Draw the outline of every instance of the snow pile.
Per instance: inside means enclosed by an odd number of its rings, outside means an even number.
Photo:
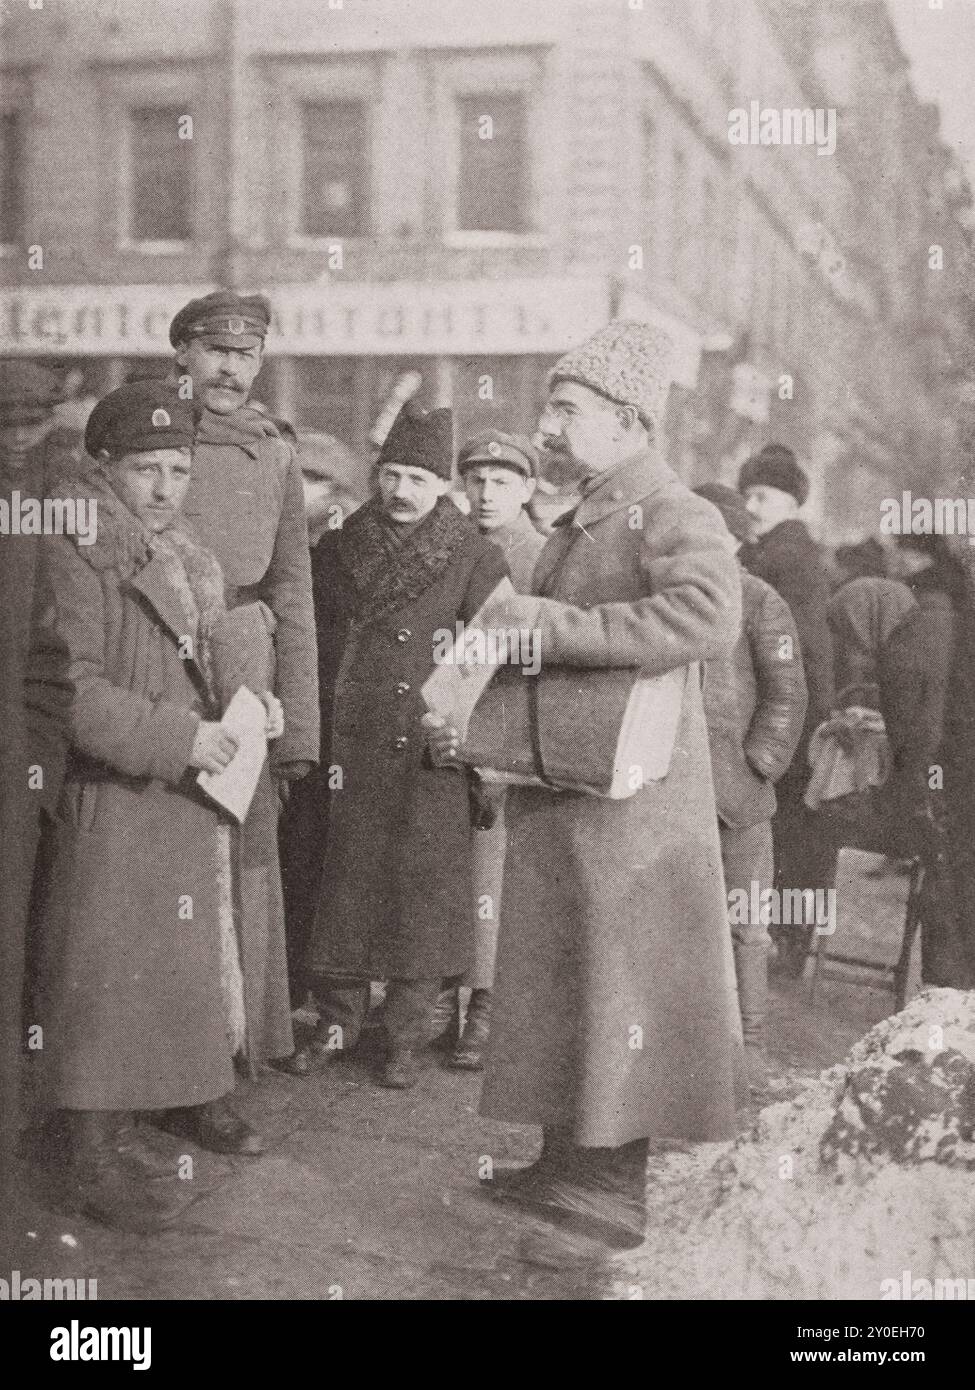
[[[625,1288],[637,1282],[649,1298],[892,1298],[918,1281],[963,1280],[975,1291],[975,993],[932,988],[916,998],[903,1012],[880,1023],[853,1047],[844,1063],[825,1072],[793,1101],[765,1108],[750,1135],[724,1148],[705,1173],[694,1174],[682,1155],[672,1154],[651,1178],[650,1195],[661,1194],[648,1243],[633,1255],[619,1283]]]

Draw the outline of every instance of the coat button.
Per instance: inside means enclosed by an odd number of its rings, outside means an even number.
[[[399,735],[394,742],[394,747],[398,750],[404,750],[408,745],[408,737],[404,735]]]
[[[410,684],[404,681],[399,681],[395,687],[395,692],[398,696],[402,696],[409,692],[411,688]]]
[[[396,635],[396,640],[401,643],[404,644],[409,641],[412,635],[411,630],[405,628],[398,631]]]

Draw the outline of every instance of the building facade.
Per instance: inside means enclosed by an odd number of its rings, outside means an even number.
[[[794,446],[814,477],[813,514],[833,539],[859,529],[879,498],[959,463],[953,409],[970,326],[963,294],[968,187],[937,133],[937,113],[918,104],[882,1],[720,0],[409,0],[115,0],[24,0],[0,28],[0,355],[40,355],[82,369],[91,392],[168,365],[167,321],[183,300],[221,284],[269,293],[276,313],[258,391],[274,414],[335,434],[363,454],[392,393],[419,372],[423,402],[453,405],[460,437],[492,423],[531,429],[554,358],[617,312],[648,318],[671,330],[680,352],[666,440],[669,458],[690,483],[732,475],[746,452],[774,436]],[[732,142],[731,112],[835,110],[835,152],[812,145]]]

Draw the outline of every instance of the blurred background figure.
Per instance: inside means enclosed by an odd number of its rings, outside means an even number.
[[[774,785],[788,769],[802,734],[807,695],[796,626],[785,602],[768,583],[742,570],[742,632],[731,657],[706,662],[704,691],[726,891],[743,890],[751,902],[754,882],[761,892],[772,887],[774,868],[771,818],[777,805]],[[765,922],[738,919],[729,911],[748,1080],[753,1091],[762,1092],[767,1082],[765,1035],[769,936]],[[708,483],[695,491],[718,507],[739,549],[749,535],[750,519],[741,496],[732,487]]]
[[[499,547],[504,555],[515,590],[530,593],[533,571],[546,539],[533,523],[528,510],[536,491],[540,455],[527,437],[490,429],[469,440],[459,451],[458,469],[466,490],[471,516],[481,534]],[[503,790],[492,797],[492,814],[473,831],[473,852],[475,924],[475,960],[462,984],[471,990],[462,1036],[460,1028],[460,992],[453,986],[439,999],[433,1029],[443,1032],[444,1044],[454,1043],[449,1064],[461,1070],[481,1070],[489,1032],[492,988],[500,914],[506,837]]]
[[[799,512],[809,496],[809,481],[790,448],[772,443],[746,461],[739,473],[739,488],[751,519],[753,540],[741,548],[739,557],[745,569],[770,584],[787,603],[798,632],[808,694],[808,702],[802,738],[791,764],[777,787],[778,808],[772,822],[775,848],[775,885],[777,889],[824,889],[835,886],[836,852],[819,838],[803,800],[810,773],[807,756],[810,738],[819,724],[829,716],[833,702],[833,667],[831,638],[827,622],[829,583],[824,563]],[[795,925],[771,928],[779,966],[789,975],[801,976],[814,927]]]
[[[363,463],[350,448],[327,432],[300,430],[294,433],[301,472],[310,546],[314,547],[326,529],[339,529],[345,519],[367,499],[368,490],[364,480],[365,470]]]

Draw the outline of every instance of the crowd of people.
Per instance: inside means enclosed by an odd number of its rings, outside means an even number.
[[[735,485],[685,486],[660,456],[672,350],[664,334],[642,322],[614,321],[556,363],[535,437],[491,429],[454,448],[451,411],[402,407],[374,460],[374,493],[364,502],[326,488],[315,450],[250,400],[271,318],[267,299],[221,291],[187,304],[172,321],[173,373],[115,389],[85,415],[82,449],[66,438],[55,376],[39,363],[11,362],[0,369],[0,493],[10,517],[25,497],[96,509],[97,534],[2,535],[5,887],[3,898],[4,1096],[10,1114],[26,1069],[33,1126],[43,1126],[67,1192],[94,1218],[123,1230],[157,1231],[179,1215],[158,1130],[220,1152],[259,1156],[266,1143],[230,1103],[236,1079],[272,1064],[302,1084],[360,1046],[383,982],[381,1085],[409,1090],[432,1046],[454,1068],[484,1072],[481,1114],[543,1130],[537,1162],[486,1174],[486,1191],[616,1249],[642,1240],[648,1143],[731,1138],[739,1109],[766,1089],[768,968],[802,973],[816,920],[768,926],[771,896],[790,893],[806,906],[835,882],[838,851],[848,843],[923,862],[922,960],[925,983],[975,988],[975,929],[966,888],[975,871],[971,817],[973,608],[969,558],[938,537],[906,535],[892,551],[870,538],[827,559],[801,518],[810,483],[789,447],[772,443],[745,460]],[[431,716],[424,697],[440,633],[491,625],[531,635],[540,654],[519,732],[535,750],[533,776],[488,777],[466,758],[463,721]],[[595,795],[547,775],[544,752],[557,737],[592,760],[604,715],[599,675],[622,670],[645,682],[683,672],[665,766],[619,795]],[[234,764],[241,742],[224,715],[242,685],[261,699],[268,754],[242,822],[200,785]],[[543,529],[532,507],[547,462],[579,479],[562,515]],[[762,914],[730,914],[731,894],[757,888]]]

